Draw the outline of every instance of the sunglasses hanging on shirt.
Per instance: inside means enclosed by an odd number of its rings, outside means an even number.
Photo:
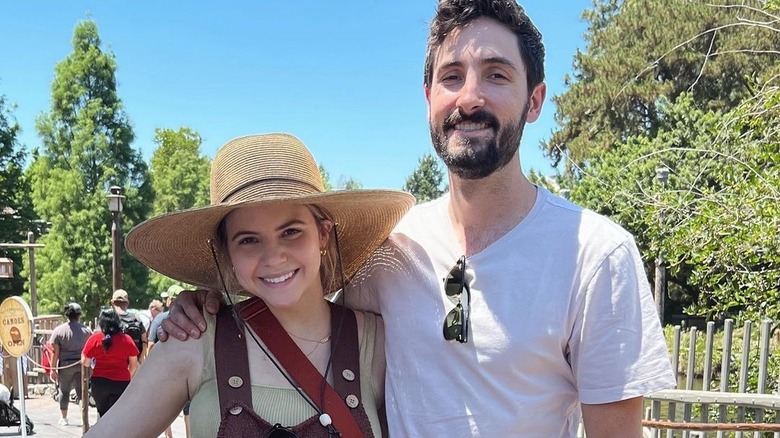
[[[461,256],[444,280],[444,287],[446,295],[457,305],[446,316],[443,325],[443,334],[445,340],[456,340],[461,343],[468,343],[470,303],[470,290],[468,285],[465,281],[466,260],[465,256]],[[465,304],[461,297],[464,290],[466,295]]]

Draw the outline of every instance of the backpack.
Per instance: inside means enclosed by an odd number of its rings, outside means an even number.
[[[130,336],[133,340],[140,353],[143,352],[143,343],[142,336],[145,332],[143,325],[139,319],[133,314],[127,313],[120,316],[122,332]]]

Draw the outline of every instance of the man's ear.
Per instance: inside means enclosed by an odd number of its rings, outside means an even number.
[[[543,105],[546,95],[546,84],[543,82],[541,82],[533,89],[529,97],[530,101],[526,120],[528,123],[532,123],[536,121],[540,115],[542,110]]]

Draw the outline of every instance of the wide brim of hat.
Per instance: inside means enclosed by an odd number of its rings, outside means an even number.
[[[225,291],[211,251],[209,240],[215,238],[218,225],[227,214],[241,207],[287,203],[303,205],[316,205],[326,210],[337,225],[338,240],[345,277],[349,280],[388,236],[395,226],[414,203],[414,197],[404,191],[390,190],[345,190],[276,199],[266,198],[260,201],[245,201],[201,207],[167,214],[150,219],[134,227],[126,236],[126,249],[141,263],[166,276],[195,286],[232,293],[242,293],[237,287],[237,283],[228,266],[220,266],[229,290]],[[336,290],[325,290],[326,295]]]

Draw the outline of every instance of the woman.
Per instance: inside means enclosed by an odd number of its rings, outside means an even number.
[[[85,366],[90,366],[94,358],[94,366],[91,379],[91,390],[99,415],[104,416],[120,397],[127,387],[138,366],[137,356],[139,352],[132,338],[126,334],[122,333],[120,317],[113,308],[102,310],[99,316],[98,324],[100,331],[92,334],[87,340],[81,353],[81,363]]]
[[[193,437],[275,437],[382,436],[385,362],[382,321],[375,315],[349,311],[325,301],[325,296],[342,288],[413,204],[412,196],[399,191],[375,190],[325,192],[318,167],[308,150],[297,138],[283,133],[241,137],[224,144],[213,161],[211,175],[211,205],[154,218],[134,228],[127,237],[127,249],[144,264],[177,281],[250,297],[210,320],[208,332],[197,341],[170,341],[156,346],[116,409],[91,428],[87,436],[107,436],[117,429],[131,430],[136,437],[156,437],[173,420],[189,398]],[[137,422],[139,415],[150,421]],[[149,392],[160,395],[149,399]]]

